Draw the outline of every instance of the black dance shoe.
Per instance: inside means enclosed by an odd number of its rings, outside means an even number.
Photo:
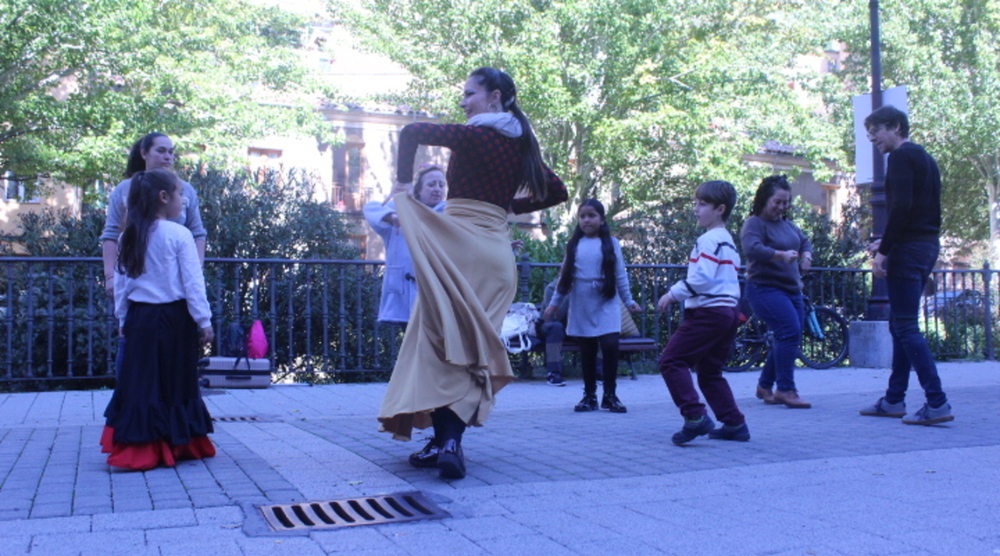
[[[437,466],[440,471],[440,477],[446,479],[460,479],[465,477],[466,473],[466,469],[464,459],[464,454],[460,444],[456,440],[450,439],[445,441],[440,449],[437,459]]]
[[[418,468],[429,468],[436,467],[438,463],[439,454],[441,450],[438,440],[433,437],[423,449],[410,455],[408,460],[411,466]]]
[[[627,409],[618,398],[615,394],[605,394],[602,400],[601,407],[615,413],[626,413]]]
[[[583,398],[574,408],[574,412],[580,412],[597,411],[598,409],[596,394],[585,394]]]

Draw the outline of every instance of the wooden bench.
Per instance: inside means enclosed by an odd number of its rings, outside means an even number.
[[[620,337],[619,344],[620,359],[624,359],[628,367],[630,377],[636,381],[636,374],[634,369],[632,355],[637,352],[658,351],[662,348],[654,339],[640,336]],[[527,352],[521,352],[520,374],[523,379],[533,376],[533,367]],[[567,337],[562,344],[562,352],[579,353],[580,347],[571,337]],[[544,354],[545,345],[543,341],[533,346],[528,352]]]

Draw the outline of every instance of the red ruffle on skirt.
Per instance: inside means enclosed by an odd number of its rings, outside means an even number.
[[[216,455],[216,450],[207,436],[193,437],[190,442],[182,445],[171,445],[163,439],[150,442],[138,443],[125,443],[113,441],[114,431],[112,427],[105,426],[101,438],[102,453],[109,453],[107,461],[108,465],[131,470],[146,471],[162,465],[172,467],[179,461],[212,457]]]

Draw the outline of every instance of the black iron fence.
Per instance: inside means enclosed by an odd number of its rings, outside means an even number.
[[[266,331],[273,368],[279,379],[311,382],[384,380],[392,369],[401,329],[376,323],[382,277],[383,263],[365,261],[208,259],[204,269],[217,332],[236,322],[248,327],[255,320],[261,320]],[[117,341],[112,302],[105,293],[101,279],[103,272],[99,258],[60,258],[0,257],[0,384],[103,380],[113,377]],[[988,266],[980,270],[936,271],[923,301],[922,324],[937,358],[993,358],[993,337],[997,316],[995,308],[997,282]],[[634,316],[641,334],[665,344],[680,318],[676,312],[664,315],[655,311],[656,302],[669,286],[682,277],[686,267],[671,265],[627,265],[635,298],[644,311]],[[867,270],[816,268],[806,286],[815,304],[833,307],[849,320],[861,319],[867,305],[871,276]],[[519,300],[541,302],[545,284],[557,277],[558,264],[519,262]],[[221,333],[205,353],[219,353]]]

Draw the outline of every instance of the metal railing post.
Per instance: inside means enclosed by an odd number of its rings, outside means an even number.
[[[54,270],[54,264],[50,261],[46,267],[46,279],[47,283],[46,292],[48,298],[46,306],[46,335],[47,339],[46,354],[46,376],[50,378],[54,376],[53,371],[54,360],[53,359],[53,349],[55,329],[55,320],[54,311],[55,307]]]
[[[985,356],[987,360],[994,360],[992,330],[993,319],[991,297],[992,299],[991,288],[992,271],[990,268],[989,261],[985,261],[983,267],[984,295],[984,306],[983,310],[985,339]]]
[[[6,379],[13,379],[13,345],[14,323],[13,296],[14,298],[13,285],[13,265],[7,265],[6,280],[6,310],[4,320],[6,327]]]

